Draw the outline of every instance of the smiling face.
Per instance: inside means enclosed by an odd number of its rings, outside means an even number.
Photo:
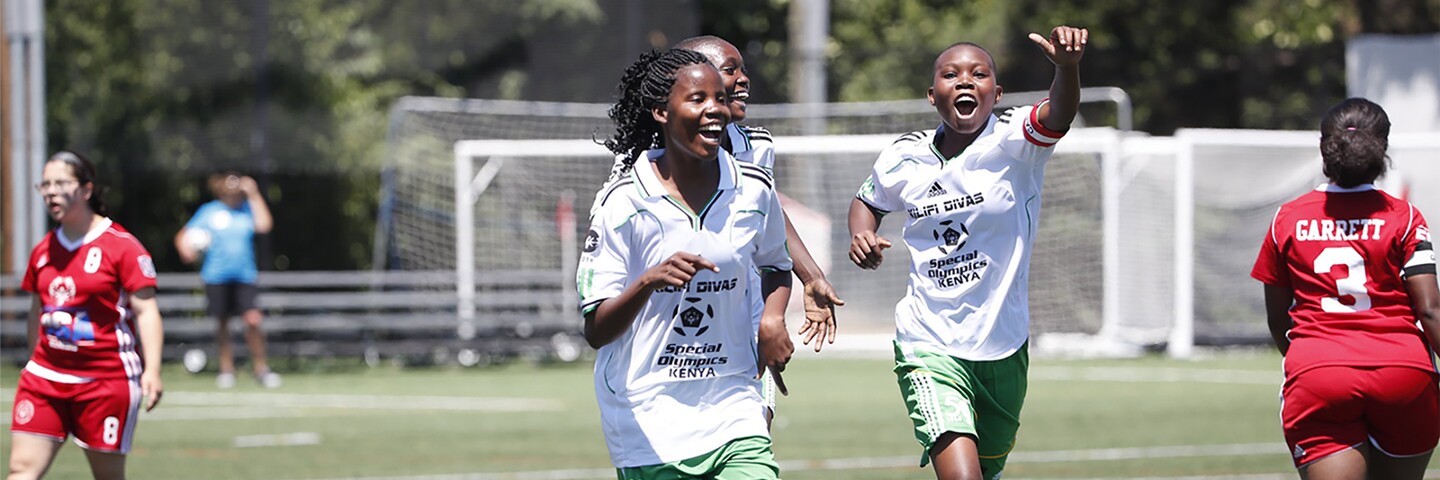
[[[651,110],[655,120],[660,123],[665,139],[665,148],[692,157],[709,160],[715,159],[720,151],[724,128],[731,121],[727,93],[719,72],[710,64],[696,64],[683,67],[676,71],[676,78],[666,103]]]
[[[941,53],[935,62],[933,82],[928,92],[928,98],[941,117],[947,129],[963,134],[970,134],[978,131],[985,126],[1002,93],[1001,87],[996,84],[994,60],[986,51],[976,45],[963,44],[954,46]]]
[[[44,167],[39,190],[46,207],[46,213],[54,220],[61,223],[67,216],[75,215],[82,216],[90,214],[90,207],[88,203],[92,185],[80,183],[71,166],[62,161],[48,161]]]
[[[690,49],[702,54],[708,58],[712,65],[718,69],[730,98],[730,111],[732,121],[740,121],[745,119],[750,91],[750,80],[748,76],[743,57],[735,46],[718,38],[713,41],[702,43]]]

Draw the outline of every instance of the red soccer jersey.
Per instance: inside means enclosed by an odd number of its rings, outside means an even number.
[[[138,378],[143,371],[141,358],[137,352],[138,338],[131,313],[127,307],[129,292],[156,286],[155,271],[150,255],[138,240],[117,224],[105,219],[83,239],[72,243],[57,231],[50,232],[32,252],[22,284],[23,289],[39,295],[42,306],[39,339],[26,370],[45,378],[64,383],[76,383],[99,378]]]
[[[1407,366],[1434,371],[1429,344],[1417,325],[1403,278],[1410,275],[1435,272],[1435,263],[1426,222],[1416,207],[1367,185],[1350,189],[1327,184],[1286,204],[1278,210],[1263,243],[1251,276],[1267,284],[1291,288],[1296,300],[1290,312],[1293,323],[1287,337],[1292,341],[1284,363],[1288,379],[1303,371],[1320,366]]]

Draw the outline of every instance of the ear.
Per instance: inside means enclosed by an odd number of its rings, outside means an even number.
[[[667,112],[663,104],[656,107],[651,107],[651,113],[654,120],[661,125],[665,125],[667,122]]]
[[[935,106],[935,101],[934,86],[927,88],[927,97],[931,106]]]
[[[996,95],[995,99],[997,103],[1003,96],[1003,89],[1000,85],[996,85],[995,91]]]

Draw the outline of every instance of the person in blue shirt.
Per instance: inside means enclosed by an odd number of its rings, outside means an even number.
[[[191,265],[202,258],[200,276],[204,285],[209,313],[217,319],[217,348],[219,359],[218,388],[230,388],[235,385],[234,360],[228,321],[234,315],[240,315],[245,321],[244,335],[250,352],[256,380],[266,388],[277,388],[281,382],[280,376],[269,369],[265,351],[265,337],[261,330],[263,314],[256,304],[258,272],[253,241],[254,235],[269,233],[273,223],[271,214],[253,178],[232,173],[212,175],[208,185],[217,199],[202,205],[191,219],[175,236],[175,244],[183,262]]]

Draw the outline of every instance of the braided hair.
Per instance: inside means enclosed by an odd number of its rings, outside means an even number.
[[[1386,173],[1388,166],[1388,136],[1391,124],[1385,111],[1378,105],[1363,98],[1349,98],[1332,107],[1325,115],[1320,123],[1321,137],[1320,147],[1323,164],[1323,173],[1339,187],[1351,187],[1372,182]]]
[[[608,114],[616,126],[615,134],[603,143],[613,153],[624,157],[624,172],[632,168],[636,160],[645,150],[662,147],[664,141],[660,126],[651,115],[651,108],[665,104],[676,79],[676,71],[683,67],[696,64],[710,64],[703,54],[689,50],[679,49],[653,50],[644,54],[628,68],[617,87],[618,101],[609,109]]]

